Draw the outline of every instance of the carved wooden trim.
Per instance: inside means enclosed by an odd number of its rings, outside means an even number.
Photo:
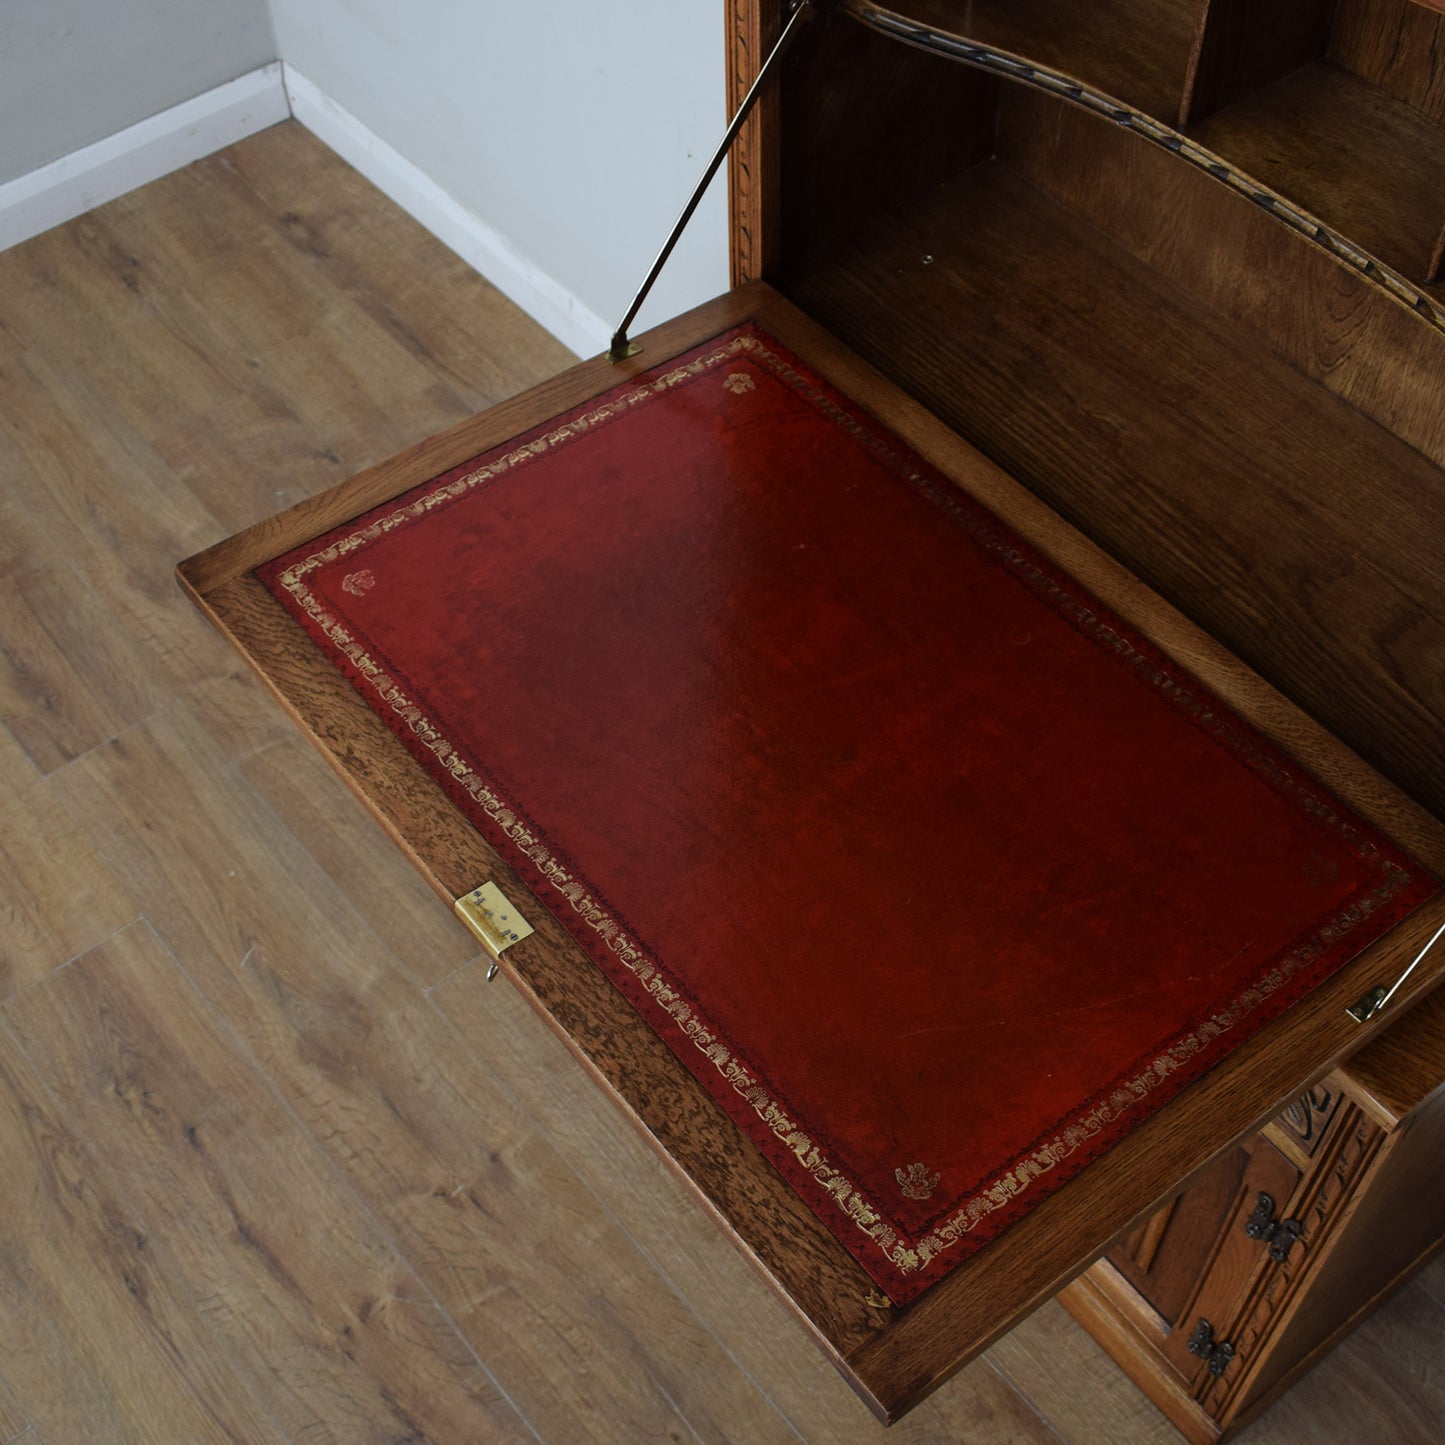
[[[1177,1197],[1158,1211],[1142,1226],[1131,1234],[1122,1248],[1113,1252],[1115,1258],[1122,1256],[1142,1272],[1147,1273],[1152,1267],[1179,1201]]]
[[[1332,1088],[1327,1081],[1316,1085],[1287,1107],[1275,1120],[1276,1127],[1308,1157],[1312,1157],[1319,1147],[1341,1097],[1337,1089]]]
[[[1268,1265],[1260,1271],[1228,1337],[1235,1348],[1235,1367],[1219,1377],[1205,1375],[1196,1396],[1211,1417],[1224,1422],[1249,1381],[1251,1367],[1268,1335],[1283,1324],[1294,1298],[1311,1269],[1311,1263],[1327,1243],[1362,1175],[1368,1170],[1385,1136],[1383,1131],[1351,1104],[1338,1129],[1330,1133],[1330,1154],[1288,1212],[1304,1224],[1298,1241],[1282,1263]],[[1302,1097],[1301,1104],[1311,1100],[1317,1089]]]
[[[775,84],[759,100],[732,147],[728,159],[730,260],[731,285],[736,288],[768,275],[778,215],[779,108]],[[727,0],[727,36],[726,50],[728,114],[734,114],[781,31],[783,0]]]

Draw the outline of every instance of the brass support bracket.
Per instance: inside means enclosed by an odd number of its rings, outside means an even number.
[[[1375,986],[1354,1004],[1348,1007],[1346,1011],[1357,1023],[1364,1023],[1383,1009],[1426,955],[1445,934],[1445,924],[1442,924],[1394,983],[1387,988],[1382,985]]]
[[[641,349],[639,344],[628,339],[627,331],[657,278],[762,91],[766,81],[789,46],[802,23],[812,15],[820,0],[794,0],[794,8],[781,34],[735,114],[713,156],[612,337],[607,357],[614,364],[638,353]]]

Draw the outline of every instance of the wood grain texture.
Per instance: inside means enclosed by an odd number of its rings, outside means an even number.
[[[31,1422],[21,1409],[13,1391],[4,1380],[0,1377],[0,1445],[9,1445],[31,1427]]]
[[[1434,602],[1440,541],[1445,538],[1445,495],[1439,468],[1308,380],[1010,173],[995,167],[976,170],[873,225],[845,255],[828,256],[788,285],[811,312],[1063,513],[1424,803],[1445,812],[1445,778],[1437,764],[1445,745],[1445,634]],[[932,263],[920,265],[920,236],[930,238]]]
[[[1383,1128],[1393,1129],[1445,1088],[1445,995],[1436,992],[1421,1000],[1391,1028],[1353,1056],[1338,1070],[1340,1079]]]
[[[1426,7],[1413,0],[1338,0],[1330,56],[1369,82],[1439,122],[1445,122],[1445,17],[1438,6]]]
[[[599,1421],[628,1420],[644,1436],[678,1427],[677,1408],[700,1420],[715,1411],[743,1421],[749,1404],[759,1403],[748,1432],[763,1440],[776,1435],[777,1421],[631,1246],[592,1210],[592,1201],[406,980],[402,971],[302,849],[273,826],[268,811],[197,730],[158,728],[135,731],[78,764],[65,780],[109,851],[132,858],[148,911],[281,1090],[370,1208],[399,1242],[421,1282],[513,1398],[547,1435],[575,1431],[590,1398],[605,1402]],[[646,1321],[661,1325],[698,1369],[682,1373],[668,1359],[648,1360],[631,1337]],[[260,900],[226,914],[206,904],[235,877],[241,899]],[[582,1372],[575,1351],[556,1346],[572,1335],[595,1338]],[[140,868],[166,885],[146,889]],[[224,835],[227,847],[218,854],[206,841]],[[530,1265],[521,1278],[510,1268],[519,1258]]]
[[[759,99],[728,154],[729,234],[730,285],[737,287],[768,275],[775,259],[765,251],[765,238],[777,236],[779,115],[775,84]],[[782,0],[729,0],[726,27],[726,87],[729,115],[735,114],[781,31]]]
[[[88,1142],[105,1179],[127,1188],[157,1239],[148,1245],[179,1276],[191,1309],[201,1315],[286,1437],[388,1442],[409,1432],[434,1439],[476,1433],[520,1441],[530,1434],[487,1371],[306,1132],[250,1062],[150,929],[142,925],[121,934],[8,1006],[5,1015],[30,1059]]]
[[[1251,0],[1206,0],[1200,7],[1187,84],[1178,119],[1181,129],[1199,123],[1235,99],[1262,87],[1325,53],[1335,0],[1289,0],[1288,4],[1272,6],[1265,21]],[[1227,150],[1217,152],[1242,165],[1242,160]]]
[[[1121,1439],[1146,1445],[1177,1445],[1178,1433],[1152,1402],[1121,1373],[1100,1347],[1067,1314],[1057,1301],[1049,1302],[993,1346],[986,1356],[1018,1391],[1032,1403],[1060,1438],[1074,1445],[1112,1445]],[[1081,1393],[1073,1383],[1082,1376],[1094,1382],[1091,1391]]]
[[[456,413],[545,376],[560,350],[296,126],[281,126],[90,218],[126,246],[97,248],[99,232],[64,227],[0,257],[1,487],[130,639],[157,699],[155,717],[116,720],[122,739],[68,764],[46,788],[103,842],[111,865],[137,890],[191,978],[156,994],[160,960],[141,966],[135,997],[95,991],[118,954],[95,954],[86,988],[41,983],[34,1019],[71,1041],[94,1039],[102,1006],[148,1049],[130,1077],[158,1078],[166,1106],[216,1097],[204,1071],[216,1055],[243,1092],[216,1103],[211,1128],[237,1120],[211,1161],[112,1095],[53,1096],[8,1043],[0,1044],[30,1122],[5,1136],[0,1279],[18,1279],[23,1296],[0,1301],[0,1370],[30,1442],[171,1441],[196,1407],[242,1421],[232,1439],[282,1439],[259,1405],[289,1388],[258,1366],[251,1420],[226,1393],[255,1355],[228,1352],[205,1294],[173,1262],[222,1252],[233,1314],[268,1330],[289,1287],[236,1238],[208,1242],[162,1198],[153,1217],[136,1203],[169,1186],[204,1209],[243,1161],[254,1197],[278,1198],[305,1238],[341,1230],[303,1277],[315,1294],[359,1303],[350,1274],[320,1277],[361,1240],[382,1241],[370,1259],[445,1260],[468,1287],[485,1277],[501,1300],[522,1299],[526,1328],[484,1364],[528,1376],[551,1440],[638,1439],[641,1420],[663,1439],[767,1440],[782,1418],[792,1438],[851,1445],[884,1436],[794,1319],[515,993],[478,1007],[499,1012],[488,1035],[458,1034],[423,1001],[424,947],[451,922],[445,906],[415,892],[405,857],[333,837],[312,860],[309,841],[353,811],[324,769],[281,766],[295,729],[173,587],[174,560],[224,535],[229,471],[259,514],[278,504],[263,483],[296,498],[453,420]],[[237,256],[260,230],[305,255],[312,305],[384,318],[339,329],[438,363],[437,376],[400,406],[346,407],[328,377],[287,379],[294,397],[267,388],[280,323],[249,332],[250,291],[269,277]],[[1074,1350],[1048,1336],[1049,1381],[978,1361],[888,1434],[906,1441],[1089,1439],[1087,1424],[1132,1390],[1069,1324]],[[1420,1373],[1383,1350],[1365,1396],[1299,1408],[1278,1439],[1296,1445],[1385,1427]],[[497,1129],[492,1110],[503,1111],[510,1183],[488,1159],[468,1179],[483,1200],[501,1200],[498,1218],[428,1234],[428,1221],[473,1209],[402,1195],[458,1176]],[[336,1196],[290,1189],[289,1154],[247,1143],[253,1126],[317,1140]],[[542,1217],[525,1238],[563,1237],[563,1263],[537,1266],[521,1251],[496,1265],[499,1228],[525,1209]],[[1434,1317],[1389,1306],[1378,1316],[1404,1358],[1426,1360]],[[448,1334],[436,1302],[419,1329],[374,1350],[387,1369]],[[209,421],[204,428],[165,399],[143,406],[121,373],[128,361]],[[324,328],[298,338],[314,374],[353,366]],[[144,304],[126,285],[124,252],[153,275],[165,256],[165,304]],[[1111,1445],[1158,1445],[1136,1408],[1119,1410]],[[453,1380],[436,1384],[440,1412],[476,1374],[470,1350]],[[372,1313],[368,1330],[412,1319],[410,1299]],[[299,1438],[356,1438],[341,1414]],[[38,955],[17,999],[65,959]],[[20,532],[0,528],[0,565],[11,566]],[[507,1438],[470,1424],[443,1439]],[[436,1377],[405,1370],[407,1399]],[[250,339],[243,371],[228,348],[243,331]],[[604,1116],[613,1126],[589,1152],[587,1131]],[[47,900],[39,927],[69,927]],[[382,930],[371,891],[395,903]],[[151,1428],[152,1404],[174,1407],[165,1426]],[[240,261],[244,286],[214,275]],[[468,970],[433,993],[456,997]],[[411,375],[394,356],[377,375]],[[1445,1299],[1438,1266],[1421,1278]],[[675,1386],[694,1372],[724,1377]]]
[[[1320,1440],[1345,1429],[1347,1439],[1387,1439],[1394,1445],[1436,1445],[1445,1415],[1445,1383],[1440,1370],[1438,1342],[1445,1327],[1445,1308],[1416,1283],[1399,1291],[1387,1312],[1377,1315],[1341,1343],[1316,1368],[1236,1438],[1248,1445],[1287,1445],[1309,1429],[1320,1431]]]
[[[7,619],[0,653],[0,724],[6,725],[41,771],[47,772],[154,710],[159,704],[159,691],[149,680],[144,658],[122,626],[118,626],[86,579],[64,561],[17,499],[0,501],[0,531],[6,536],[0,561],[0,609]],[[0,438],[0,470],[19,466],[4,438]],[[0,378],[0,394],[10,390]]]
[[[509,952],[506,962],[547,1018],[568,1038],[725,1221],[881,1410],[899,1413],[1074,1274],[1108,1239],[1277,1103],[1302,1078],[1330,1062],[1322,1047],[1343,1052],[1361,1040],[1332,1016],[1360,992],[1348,969],[1176,1102],[1191,1120],[1182,1125],[1172,1104],[1012,1230],[1012,1251],[983,1251],[891,1323],[868,1315],[857,1268],[780,1183],[656,1038],[598,978],[545,914],[537,937]],[[243,569],[304,539],[320,514],[344,516],[414,480],[423,458],[413,451],[184,565],[182,574],[205,608],[252,661],[307,731],[396,835],[445,897],[491,874],[516,886],[401,747],[305,641],[294,623]],[[725,328],[746,307],[762,324],[1008,518],[1162,645],[1173,650],[1265,730],[1282,729],[1292,751],[1369,812],[1383,805],[1395,826],[1432,856],[1441,852],[1439,830],[1348,761],[1345,754],[1014,484],[762,287],[708,306],[645,341],[651,357],[665,357]],[[598,360],[500,410],[514,428],[573,388],[602,387],[617,376]],[[497,411],[430,442],[425,461],[435,472],[477,450],[479,438],[503,424]],[[1266,1079],[1251,1105],[1252,1074]],[[1314,1054],[1310,1064],[1290,1052],[1302,1047]]]
[[[1445,126],[1331,63],[1308,65],[1207,118],[1190,136],[1315,215],[1407,277],[1429,282],[1445,204]]]
[[[9,734],[0,727],[0,877],[4,878],[0,915],[0,1002],[138,917],[136,905],[69,818],[47,780],[37,775]]]
[[[355,903],[364,920],[403,965],[416,973],[418,984],[429,987],[477,957],[476,943],[446,910],[437,908],[435,896],[418,874],[391,869],[394,846],[355,797],[332,786],[325,762],[293,734],[249,758],[242,767],[246,777],[343,893]]]
[[[516,1096],[530,1100],[534,1116],[569,1163],[713,1329],[728,1338],[733,1355],[805,1439],[820,1442],[874,1439],[874,1432],[861,1420],[858,1403],[846,1394],[787,1308],[766,1288],[713,1223],[688,1199],[686,1190],[611,1103],[580,1070],[570,1066],[565,1043],[553,1038],[545,1052],[530,1030],[527,1007],[515,990],[483,982],[483,969],[471,965],[429,991],[433,1001]],[[994,1368],[981,1360],[961,1373],[944,1393],[936,1395],[887,1431],[887,1439],[905,1442],[1002,1437],[1019,1442],[1051,1438]],[[737,1333],[728,1322],[746,1318],[750,1328]]]
[[[1065,72],[1172,125],[1178,114],[1195,32],[1199,0],[1102,0],[1084,7],[1067,0],[900,0],[889,8],[934,27],[1014,53]]]
[[[1439,464],[1445,464],[1445,414],[1436,402],[1445,342],[1443,335],[1308,241],[1285,233],[1262,209],[1115,128],[1076,114],[1057,103],[1016,89],[1004,95],[999,152],[1007,164],[1251,336]]]
[[[24,1416],[60,1440],[138,1442],[175,1438],[280,1445],[285,1437],[250,1391],[169,1259],[164,1237],[120,1182],[103,1176],[77,1122],[47,1088],[8,1030],[0,1028],[0,1148],[7,1164],[0,1181],[6,1237],[0,1256],[0,1347],[16,1401],[0,1415]]]
[[[1438,1249],[1445,1182],[1445,1096],[1437,1096],[1394,1133],[1372,1134],[1376,1126],[1364,1111],[1338,1150],[1331,1176],[1323,1181],[1315,1200],[1307,1201],[1309,1230],[1322,1220],[1329,1227],[1325,1239],[1308,1241],[1318,1256],[1303,1287],[1307,1293],[1304,1308],[1280,1313],[1282,1365],[1328,1346],[1345,1331],[1339,1325],[1362,1318]],[[1277,1386],[1285,1372],[1278,1364],[1242,1386],[1246,1403]],[[1348,1174],[1369,1168],[1368,1188],[1356,1198],[1338,1197],[1352,1182]]]
[[[797,257],[839,244],[874,210],[887,211],[931,190],[949,175],[991,154],[999,86],[998,78],[899,44],[841,16],[832,14],[801,37],[780,80],[775,107],[779,132],[779,167],[785,182],[779,188],[773,256],[765,279],[776,280]]]

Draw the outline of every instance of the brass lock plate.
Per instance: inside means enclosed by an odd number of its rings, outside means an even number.
[[[453,909],[474,935],[495,964],[504,950],[532,934],[535,930],[495,883],[490,880],[455,900]]]

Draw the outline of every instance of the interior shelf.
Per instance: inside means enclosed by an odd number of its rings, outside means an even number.
[[[926,24],[996,48],[1013,52],[1067,73],[1169,124],[1176,123],[1199,10],[1199,0],[1095,0],[1081,5],[1075,0],[893,0],[890,8]]]
[[[782,279],[785,292],[1035,491],[1427,804],[1445,813],[1445,698],[1421,695],[1417,680],[1445,677],[1445,618],[1438,609],[1438,558],[1426,539],[1445,530],[1445,494],[1435,465],[999,163],[990,161],[867,224],[841,249],[800,258]],[[1360,561],[1361,554],[1392,557],[1391,577]],[[1277,650],[1268,664],[1250,644],[1271,635]]]
[[[1434,281],[1439,266],[1438,248],[1445,217],[1445,128],[1414,108],[1386,94],[1331,62],[1316,62],[1218,112],[1189,132],[1194,139],[1322,220],[1414,282]]]

